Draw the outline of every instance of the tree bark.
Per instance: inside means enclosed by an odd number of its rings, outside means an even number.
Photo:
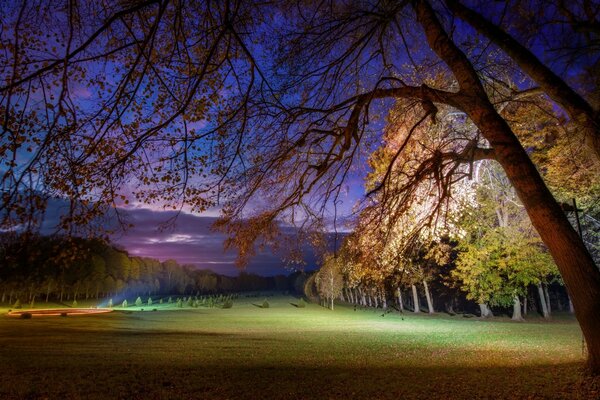
[[[569,222],[561,208],[551,194],[533,163],[505,120],[498,114],[488,98],[473,66],[461,50],[451,41],[431,6],[426,0],[418,0],[413,3],[418,21],[424,29],[429,44],[439,57],[450,67],[460,86],[460,90],[455,100],[460,103],[460,107],[476,125],[494,150],[495,159],[500,163],[514,187],[528,214],[533,225],[548,248],[560,272],[568,291],[571,295],[577,318],[588,345],[588,364],[592,373],[600,375],[600,272],[584,244]]]
[[[521,304],[518,296],[515,295],[513,301],[513,314],[511,319],[514,321],[524,321],[523,317],[521,313]]]
[[[547,319],[550,317],[546,301],[546,298],[541,283],[537,284],[539,298],[542,311],[542,314],[545,319]]]
[[[430,292],[429,291],[427,282],[424,279],[423,282],[426,298],[427,303],[428,307],[428,312],[429,314],[433,314],[434,313],[434,309]]]
[[[410,286],[412,286],[413,300],[413,309],[414,313],[420,313],[420,307],[417,289],[415,285],[414,284]]]

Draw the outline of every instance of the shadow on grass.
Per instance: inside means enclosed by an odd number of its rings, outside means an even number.
[[[237,399],[298,399],[313,398],[336,399],[540,399],[597,399],[600,392],[600,379],[583,377],[579,363],[514,367],[413,367],[405,366],[383,367],[346,367],[271,365],[255,360],[249,365],[226,362],[215,365],[198,364],[183,362],[177,366],[155,361],[138,367],[140,375],[127,364],[104,365],[66,365],[53,369],[38,365],[29,366],[26,374],[20,369],[26,366],[0,367],[0,399],[32,398],[79,398],[83,396],[90,399],[115,398],[156,399],[160,398]],[[93,375],[93,386],[88,380]]]

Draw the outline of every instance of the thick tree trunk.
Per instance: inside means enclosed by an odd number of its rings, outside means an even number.
[[[513,306],[513,314],[511,319],[514,321],[524,321],[524,320],[521,313],[521,304],[518,296],[514,295]]]
[[[382,308],[383,310],[387,310],[387,300],[385,292],[382,292],[381,295],[381,300]]]
[[[433,314],[434,313],[434,309],[430,292],[428,288],[428,285],[426,281],[424,279],[423,282],[426,298],[427,303],[428,307],[428,312],[429,314]]]
[[[413,309],[414,313],[420,313],[420,307],[418,294],[416,286],[414,284],[410,286],[412,286],[413,300]]]
[[[479,305],[481,316],[481,318],[490,318],[494,316],[493,313],[486,303],[482,303],[477,304]]]
[[[528,308],[528,299],[527,294],[523,299],[523,316],[527,316]]]
[[[492,147],[494,157],[501,165],[516,191],[526,210],[533,225],[548,248],[559,270],[574,304],[576,315],[588,346],[588,363],[592,373],[600,374],[600,272],[584,244],[549,191],[536,168],[508,124],[496,111],[489,99],[472,64],[462,51],[451,41],[428,1],[421,0],[413,2],[418,20],[425,32],[429,44],[439,57],[450,67],[460,86],[460,91],[455,95],[449,96],[445,99],[448,103],[455,104],[469,116]],[[549,81],[547,86],[552,87],[554,83]]]
[[[542,314],[544,318],[548,319],[550,316],[547,305],[546,300],[545,294],[543,290],[542,285],[540,282],[538,285],[537,285],[541,308],[542,310]]]
[[[404,312],[404,307],[403,303],[402,294],[400,287],[397,288],[397,293],[398,305],[401,312]]]

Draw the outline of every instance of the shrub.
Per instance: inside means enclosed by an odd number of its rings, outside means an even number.
[[[300,298],[300,300],[297,305],[298,308],[304,308],[306,307],[306,303],[304,299],[302,298]]]
[[[269,306],[269,303],[266,298],[265,298],[263,302],[262,303],[261,308],[269,308],[270,304]]]
[[[73,300],[72,307],[77,307],[78,306],[78,302],[75,300]]]
[[[142,306],[143,303],[142,302],[141,297],[138,296],[135,302],[135,305],[138,307]]]
[[[229,309],[233,307],[233,301],[229,299],[223,303],[222,309]]]
[[[21,303],[19,299],[17,299],[13,306],[13,308],[17,309],[21,309],[22,307]]]
[[[32,318],[32,314],[28,312],[25,312],[20,315],[21,320],[22,319],[30,319]]]
[[[149,297],[147,303],[148,306],[151,306],[153,303],[152,299],[153,298]]]
[[[183,307],[183,303],[181,298],[179,299],[178,299],[177,303],[177,307],[181,308]]]
[[[122,307],[124,308],[128,307],[128,304],[126,298],[122,303]]]

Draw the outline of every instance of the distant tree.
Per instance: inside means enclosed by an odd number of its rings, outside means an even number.
[[[338,297],[342,293],[343,283],[342,267],[340,259],[331,254],[325,256],[322,266],[316,274],[315,281],[319,294],[322,298],[327,299],[328,307],[332,310],[334,310],[334,299]]]

